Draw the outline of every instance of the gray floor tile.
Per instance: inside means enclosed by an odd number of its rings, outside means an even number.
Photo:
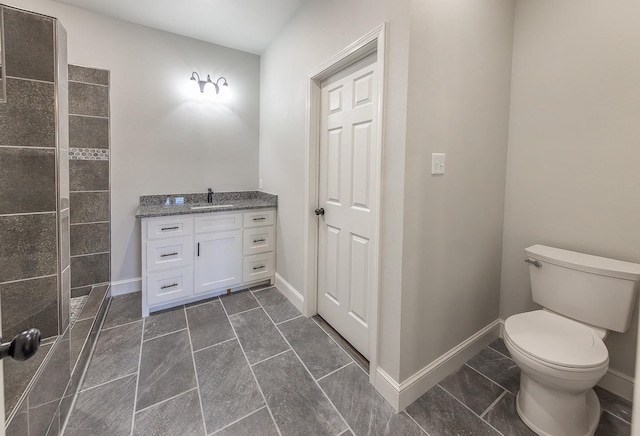
[[[5,417],[7,417],[17,405],[20,398],[33,378],[38,369],[51,349],[52,343],[44,345],[41,345],[36,355],[26,361],[22,362],[11,359],[5,359],[3,363],[4,367],[4,384],[5,406]]]
[[[614,416],[607,412],[604,412],[601,417],[598,428],[595,433],[595,436],[627,436],[631,435],[631,425],[628,423]]]
[[[199,385],[200,387],[207,430],[209,434],[243,417],[264,406],[263,398],[237,341],[233,340],[194,353]]]
[[[95,347],[91,362],[86,374],[82,389],[86,389],[138,371],[139,358],[142,327],[142,321],[135,323],[122,326],[112,329],[100,332],[99,338]]]
[[[622,419],[627,422],[631,423],[632,403],[596,385],[594,389],[601,403],[602,410],[606,411],[617,417]]]
[[[192,307],[186,309],[189,330],[194,351],[197,351],[206,347],[217,344],[235,337],[228,319],[220,302],[216,299],[215,301]]]
[[[135,416],[133,436],[142,436],[181,435],[190,436],[201,435],[205,435],[204,426],[200,407],[200,403],[197,390],[195,389],[184,394],[139,412]]]
[[[239,292],[235,292],[228,295],[221,296],[220,300],[223,304],[228,315],[231,315],[261,306],[250,291],[241,291]]]
[[[509,352],[502,338],[498,338],[489,345],[489,347],[495,350],[508,357],[511,357]]]
[[[326,375],[347,364],[352,361],[344,351],[330,339],[328,335],[315,323],[311,320],[303,317],[292,320],[279,325],[278,327],[305,365],[316,379]]]
[[[480,416],[504,391],[504,390],[486,378],[464,364],[461,368],[440,382],[440,385],[449,393],[455,397]]]
[[[278,432],[272,418],[266,407],[245,418],[224,429],[216,434],[216,436],[253,436],[257,435],[266,436],[278,436]]]
[[[288,345],[278,330],[269,319],[262,309],[258,309],[232,316],[229,318],[235,330],[239,340],[246,354],[250,364],[253,364],[289,349]]]
[[[294,435],[335,435],[345,430],[347,426],[326,397],[313,380],[293,352],[288,352],[258,364],[253,367],[255,374],[276,422],[283,436]]]
[[[493,408],[485,415],[484,419],[505,435],[522,436],[535,436],[535,433],[531,430],[526,425],[519,417],[516,410],[516,398],[514,395],[507,392]]]
[[[144,340],[152,339],[159,336],[185,329],[187,328],[185,309],[180,305],[179,307],[173,308],[158,312],[153,313],[145,319],[144,334]]]
[[[79,394],[67,425],[65,433],[66,436],[107,435],[128,435],[131,429],[136,381],[136,376],[132,375],[83,392]]]
[[[140,410],[196,387],[196,381],[189,341],[188,331],[181,331],[143,342],[138,387],[136,410]]]
[[[467,362],[467,365],[481,373],[512,393],[515,394],[519,391],[520,377],[520,370],[513,360],[494,350],[487,347]]]
[[[369,373],[369,361],[363,356],[345,339],[330,325],[322,318],[318,314],[310,318],[321,328],[367,373]]]
[[[356,434],[367,435],[424,435],[419,427],[404,413],[396,413],[393,409],[369,382],[368,377],[356,364],[352,364],[322,379],[319,384]]]
[[[255,292],[254,295],[271,318],[275,324],[303,315],[300,312],[277,288],[273,287],[257,292]]]
[[[127,294],[113,297],[107,314],[104,322],[103,329],[111,328],[117,326],[137,321],[142,319],[141,300],[142,296],[140,291],[135,293]]]
[[[407,408],[406,412],[431,436],[446,436],[453,435],[464,436],[479,435],[499,436],[500,434],[441,388],[436,385]]]

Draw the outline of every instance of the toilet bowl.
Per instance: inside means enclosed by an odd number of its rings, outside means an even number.
[[[512,357],[521,370],[521,382],[516,404],[519,416],[537,434],[547,436],[590,436],[594,434],[600,418],[600,405],[593,388],[607,371],[609,360],[608,351],[601,338],[603,333],[578,322],[547,311],[539,310],[510,316],[505,322],[504,341]]]

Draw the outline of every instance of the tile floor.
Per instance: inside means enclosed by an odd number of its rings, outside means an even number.
[[[154,314],[143,321],[140,316],[140,293],[117,297],[113,299],[82,387],[64,435],[284,435],[533,435],[517,417],[514,404],[519,382],[519,370],[509,357],[503,342],[498,339],[398,415],[368,383],[366,362],[341,347],[339,338],[319,318],[305,319],[275,287],[232,294]],[[598,388],[604,412],[597,435],[630,435],[630,403]]]

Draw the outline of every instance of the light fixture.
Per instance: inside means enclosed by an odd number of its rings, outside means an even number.
[[[197,72],[193,72],[190,80],[198,83],[201,93],[204,93],[204,89],[206,84],[213,84],[215,89],[216,94],[219,94],[220,90],[220,86],[228,87],[227,79],[223,77],[218,78],[215,83],[211,80],[210,75],[207,75],[207,80],[201,80]],[[220,85],[218,84],[222,80],[224,82]]]

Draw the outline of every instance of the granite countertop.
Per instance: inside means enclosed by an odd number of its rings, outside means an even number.
[[[270,194],[258,191],[241,191],[239,192],[214,192],[212,204],[207,203],[207,193],[199,194],[173,194],[140,196],[140,205],[136,212],[136,218],[144,218],[179,215],[198,214],[216,212],[225,212],[239,210],[277,208],[277,195]],[[206,206],[215,206],[218,205],[229,205],[225,207],[193,209],[191,207]]]

